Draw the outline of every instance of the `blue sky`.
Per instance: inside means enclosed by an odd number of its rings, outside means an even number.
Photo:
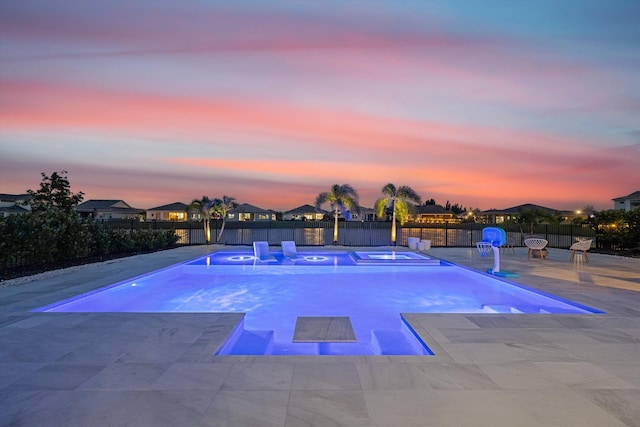
[[[629,0],[597,1],[330,1],[326,2],[28,1],[0,2],[0,193],[19,193],[38,186],[41,172],[68,170],[74,191],[83,191],[90,199],[122,199],[139,208],[224,194],[264,208],[287,210],[312,201],[333,184],[350,184],[359,192],[363,206],[372,206],[386,182],[413,187],[423,198],[486,209],[533,203],[560,209],[579,209],[590,203],[600,210],[612,207],[611,199],[640,189],[640,178],[640,2]]]

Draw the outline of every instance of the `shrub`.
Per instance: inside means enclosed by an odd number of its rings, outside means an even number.
[[[109,230],[108,234],[110,241],[110,254],[118,254],[134,252],[136,248],[134,240],[130,232],[126,230],[117,229],[115,230]]]
[[[133,233],[133,239],[136,250],[141,251],[155,250],[170,247],[176,244],[178,240],[178,237],[174,230],[151,230],[147,229],[145,230],[138,230]]]
[[[58,209],[45,209],[18,215],[13,215],[3,219],[0,223],[0,233],[3,237],[0,246],[0,265],[7,267],[14,265],[45,264],[76,259],[89,256],[92,251],[91,244],[92,240],[90,225],[74,212],[69,213]]]
[[[83,200],[83,192],[72,194],[65,170],[48,176],[42,173],[43,180],[38,191],[26,190],[31,197],[27,204],[32,208],[30,212],[0,218],[0,271],[16,267],[49,265],[95,257],[136,253],[140,251],[156,250],[171,247],[177,243],[178,237],[174,230],[144,230],[132,231],[120,229],[111,229],[90,219],[80,217],[73,207]]]
[[[589,221],[592,227],[596,230],[598,243],[601,248],[609,250],[627,250],[633,252],[640,252],[640,208],[635,209],[627,212],[620,210],[607,210],[596,213]]]

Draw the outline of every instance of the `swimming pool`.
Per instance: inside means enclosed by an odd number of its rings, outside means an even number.
[[[383,354],[424,355],[432,353],[403,319],[401,313],[560,313],[591,314],[599,311],[503,280],[429,257],[395,256],[396,252],[317,252],[301,253],[293,260],[276,253],[274,262],[260,262],[249,252],[233,252],[218,252],[113,285],[36,310],[60,312],[241,312],[247,314],[218,354],[327,355],[331,354],[372,355]],[[337,335],[331,336],[331,327],[337,330]],[[368,259],[363,265],[357,259]]]

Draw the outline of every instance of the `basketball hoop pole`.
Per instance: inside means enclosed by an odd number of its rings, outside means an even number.
[[[492,245],[494,262],[493,268],[491,272],[493,274],[500,272],[500,254],[499,247]]]
[[[483,240],[476,243],[476,246],[481,255],[484,257],[488,256],[491,249],[493,252],[494,263],[492,268],[486,272],[501,277],[518,277],[517,273],[514,273],[506,270],[501,272],[500,267],[500,246],[503,245],[506,240],[506,234],[503,229],[495,227],[488,227],[483,229]]]
[[[494,262],[493,269],[488,271],[493,274],[500,271],[500,256],[499,247],[495,245],[490,241],[484,241],[480,242],[476,242],[476,246],[482,257],[488,256],[492,249],[493,253]]]

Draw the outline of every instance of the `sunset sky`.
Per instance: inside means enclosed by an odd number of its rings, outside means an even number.
[[[232,196],[239,202],[284,211],[315,201],[316,196],[334,184],[350,184],[359,192],[361,205],[371,208],[386,183],[411,186],[423,198],[486,210],[531,203],[558,209],[613,208],[612,199],[640,190],[640,1],[634,0],[299,1],[164,1],[160,0],[48,1],[0,1],[0,193],[18,194],[39,187],[40,173],[66,170],[74,192],[83,191],[86,199],[121,199],[138,208],[150,208],[178,201],[189,203],[193,198]]]

